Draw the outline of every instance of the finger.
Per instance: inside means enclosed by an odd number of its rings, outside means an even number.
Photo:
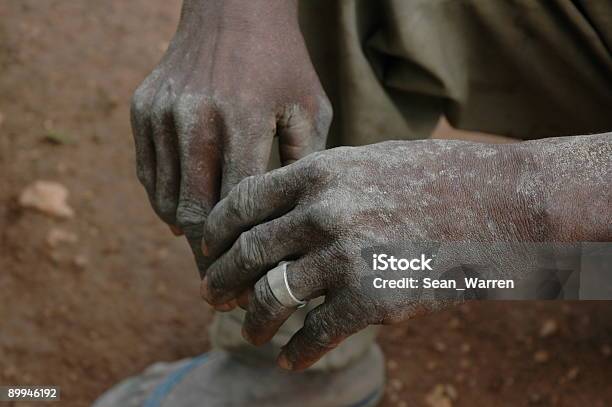
[[[328,296],[325,302],[308,313],[303,326],[283,348],[278,358],[279,367],[290,370],[302,370],[312,365],[346,338],[368,326],[367,319],[362,317],[363,313],[349,297],[345,298],[338,296],[330,298]]]
[[[224,304],[216,305],[214,306],[215,310],[222,312],[227,312],[231,311],[236,308],[238,304],[236,300],[232,300]]]
[[[264,344],[270,340],[289,316],[295,311],[295,308],[288,308],[281,304],[276,298],[272,292],[266,276],[264,276],[256,283],[247,308],[247,313],[245,317],[242,330],[242,334],[245,340],[257,346]]]
[[[176,213],[177,226],[184,232],[193,252],[201,277],[203,277],[209,262],[202,251],[201,245],[205,220],[212,207],[218,200],[219,196],[220,174],[219,143],[215,141],[219,136],[221,127],[217,117],[209,112],[198,111],[197,105],[188,99],[175,102],[174,119],[178,137],[178,150],[180,158],[180,181],[179,198]]]
[[[251,286],[263,275],[281,261],[295,256],[299,252],[304,249],[304,240],[295,237],[305,234],[299,233],[299,229],[304,227],[303,223],[290,214],[259,225],[247,231],[242,233],[231,248],[210,265],[206,278],[202,281],[204,297],[210,304],[217,304],[224,303],[236,297],[247,288]]]
[[[286,167],[262,175],[249,177],[240,182],[230,193],[213,208],[207,221],[205,230],[206,244],[211,257],[216,258],[231,246],[241,233],[268,219],[272,219],[286,213],[293,207],[299,191],[298,183],[294,182]]]
[[[154,127],[152,123],[156,96],[160,88],[158,83],[182,83],[184,76],[180,76],[172,81],[168,81],[168,78],[163,78],[166,74],[166,70],[162,68],[163,64],[172,57],[177,56],[181,49],[180,47],[171,47],[164,55],[160,64],[142,83],[136,90],[132,98],[131,109],[131,122],[135,143],[137,167],[137,174],[140,181],[144,186],[147,191],[151,204],[155,209],[157,174],[157,162],[153,131]]]
[[[237,302],[239,307],[245,310],[247,309],[249,301],[250,301],[250,297],[253,293],[253,288],[248,288],[240,294],[237,298]]]
[[[262,119],[263,115],[252,114],[244,117],[232,117],[225,126],[224,143],[224,149],[222,169],[221,197],[225,197],[233,187],[246,177],[264,173],[268,166],[273,138],[275,131],[275,125],[272,119],[268,120]]]
[[[322,97],[310,106],[303,108],[296,105],[289,108],[279,121],[278,125],[279,145],[280,155],[282,164],[286,165],[298,160],[313,152],[325,149],[326,140],[333,114],[331,105],[326,97]],[[317,112],[313,114],[308,113],[310,111]]]
[[[271,289],[266,275],[257,282],[253,293],[250,297],[243,325],[243,336],[250,342],[256,345],[264,344],[272,338],[280,327],[296,308],[287,308],[278,301]],[[307,301],[325,294],[325,276],[321,274],[314,256],[307,256],[290,263],[287,268],[288,285],[293,295],[298,299]]]
[[[178,227],[174,225],[169,225],[169,227],[172,233],[176,236],[181,236],[184,234],[182,230]]]
[[[154,207],[160,218],[169,225],[176,225],[176,214],[179,196],[180,174],[177,139],[171,108],[172,104],[172,92],[170,86],[162,85],[156,94],[152,108],[151,121],[156,158],[156,177]]]

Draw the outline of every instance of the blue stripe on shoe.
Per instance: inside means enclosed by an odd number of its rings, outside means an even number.
[[[173,372],[157,386],[151,395],[144,404],[143,407],[159,407],[170,391],[192,370],[196,367],[204,363],[208,358],[208,354],[204,354],[195,358],[180,368]]]
[[[143,407],[160,407],[162,402],[170,392],[190,371],[206,362],[209,356],[208,354],[204,354],[195,358],[183,366],[172,373],[156,387],[152,394],[144,403]],[[374,400],[379,397],[383,388],[375,390],[363,399],[362,400],[347,407],[364,407],[369,405]]]
[[[363,407],[367,406],[381,395],[382,389],[383,388],[380,388],[375,390],[371,393],[365,398],[358,402],[347,407]]]

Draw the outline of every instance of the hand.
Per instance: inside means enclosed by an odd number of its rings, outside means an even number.
[[[134,94],[132,106],[132,124],[136,147],[138,178],[145,187],[155,212],[178,233],[185,233],[194,251],[201,273],[207,268],[200,246],[204,221],[212,206],[244,177],[264,172],[268,164],[273,137],[278,134],[282,163],[287,164],[325,146],[325,140],[332,114],[331,107],[313,68],[297,23],[297,2],[293,0],[185,0],[177,32],[158,67],[147,77]]]
[[[419,241],[509,242],[542,241],[549,239],[546,217],[542,211],[543,199],[537,188],[528,188],[531,172],[536,170],[528,150],[516,145],[488,145],[455,141],[427,140],[416,142],[389,142],[358,148],[340,148],[313,154],[292,165],[266,174],[245,179],[213,209],[206,224],[205,237],[212,257],[216,258],[202,284],[202,295],[213,304],[223,304],[237,297],[248,312],[244,322],[244,336],[254,344],[262,344],[269,340],[293,310],[282,307],[270,290],[264,274],[283,260],[292,260],[287,273],[289,286],[298,298],[306,300],[325,295],[325,303],[309,313],[302,328],[285,347],[278,363],[287,368],[302,369],[310,365],[345,338],[370,324],[384,324],[404,320],[420,312],[442,306],[436,301],[416,301],[413,297],[394,295],[381,297],[365,291],[360,283],[370,270],[362,266],[361,249],[369,247]],[[502,255],[498,260],[502,268],[528,272],[525,258],[516,253]],[[467,253],[462,261],[483,260],[488,252]],[[239,295],[255,285],[250,295]]]

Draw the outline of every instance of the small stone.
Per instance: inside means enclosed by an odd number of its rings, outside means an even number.
[[[456,329],[460,327],[461,323],[460,319],[455,317],[449,321],[449,328],[454,329]]]
[[[551,336],[558,332],[558,323],[553,319],[549,319],[545,321],[544,322],[541,327],[539,332],[539,336],[542,338],[546,338]]]
[[[578,376],[580,369],[577,367],[573,367],[567,372],[566,377],[568,381],[572,381],[576,379]]]
[[[455,387],[451,384],[447,384],[445,387],[445,391],[447,395],[452,399],[450,400],[456,400],[458,397],[458,393]]]
[[[84,255],[78,255],[73,259],[73,263],[77,268],[81,269],[85,269],[89,264],[89,259]]]
[[[466,358],[462,358],[460,361],[460,367],[463,369],[469,369],[472,365],[471,361],[470,360]]]
[[[451,385],[437,384],[425,397],[425,403],[430,407],[452,407],[452,401],[457,399],[458,395],[456,389]]]
[[[60,228],[52,228],[48,233],[46,239],[48,246],[52,248],[56,248],[62,244],[72,244],[78,242],[78,236],[73,233]]]
[[[550,356],[548,352],[544,350],[540,350],[534,353],[534,361],[538,363],[547,363],[550,358]]]
[[[439,352],[443,352],[447,350],[446,344],[440,341],[436,341],[434,344],[434,349]]]
[[[62,218],[71,218],[75,215],[73,209],[67,204],[67,200],[69,193],[65,186],[57,182],[45,181],[39,180],[30,185],[23,190],[19,197],[19,203],[21,207],[33,209],[37,210],[47,215]]]
[[[470,352],[471,351],[471,347],[469,343],[463,343],[461,347],[461,352],[465,354]]]
[[[536,393],[533,393],[529,395],[529,403],[532,404],[540,404],[542,401],[542,397],[541,395]]]
[[[163,295],[167,293],[167,285],[162,282],[158,282],[157,287],[156,285],[156,290],[159,295]]]
[[[394,390],[399,391],[403,388],[403,383],[401,380],[397,379],[392,379],[390,383],[391,386]]]

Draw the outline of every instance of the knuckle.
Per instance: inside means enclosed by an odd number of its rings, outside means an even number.
[[[189,93],[181,93],[175,98],[173,105],[173,113],[178,116],[183,115],[181,114],[187,113],[191,114],[194,112],[194,108],[197,104],[197,98],[193,95]]]
[[[255,285],[253,298],[252,311],[254,313],[264,317],[266,319],[274,319],[278,317],[282,314],[282,306],[274,296],[271,291],[267,282],[266,279],[261,279]]]
[[[228,201],[228,210],[231,216],[235,217],[239,220],[250,220],[254,214],[254,207],[253,203],[255,198],[254,195],[257,182],[257,178],[254,176],[249,176],[238,183],[234,189],[229,194],[230,198]]]
[[[341,209],[343,206],[331,203],[334,202],[323,199],[322,201],[312,205],[307,209],[305,217],[305,223],[312,228],[320,232],[324,232],[328,235],[334,235],[349,226],[351,221],[350,215]]]
[[[142,185],[146,188],[148,193],[151,194],[150,188],[152,187],[153,179],[153,174],[151,170],[143,162],[139,161],[136,166],[136,172],[137,178]]]
[[[240,269],[247,272],[258,270],[262,265],[263,267],[264,259],[263,252],[261,248],[261,242],[258,236],[251,231],[241,234],[237,242],[238,246],[238,255],[237,262]]]
[[[203,232],[203,227],[206,217],[206,213],[201,204],[191,200],[182,199],[179,203],[176,209],[176,214],[177,226],[186,229],[200,227]]]
[[[333,226],[334,229],[343,229],[350,225],[353,220],[353,216],[350,212],[346,210],[347,206],[347,202],[344,202],[336,200],[336,203],[334,204],[325,205],[325,211],[327,218],[327,223]],[[334,202],[333,200],[327,200],[326,201],[324,197],[324,202]]]
[[[323,318],[320,312],[313,310],[307,316],[304,323],[304,332],[310,342],[315,345],[322,348],[331,348],[339,335],[338,330]]]
[[[208,279],[208,290],[210,294],[212,303],[214,302],[224,290],[226,286],[226,281],[225,274],[220,272],[209,272]]]
[[[318,203],[310,206],[307,210],[305,216],[305,223],[310,227],[315,230],[321,231],[328,230],[331,225],[329,221],[328,215],[328,210],[327,206]]]
[[[187,94],[183,94],[176,98],[172,106],[172,110],[171,112],[176,121],[180,123],[185,123],[192,122],[195,117],[197,116],[200,104],[199,99],[192,95]]]
[[[317,230],[323,229],[326,225],[326,211],[325,207],[319,204],[314,204],[309,206],[305,213],[304,218],[305,223],[309,226]]]
[[[156,195],[155,202],[155,208],[161,219],[168,223],[172,223],[173,224],[176,219],[176,208],[177,210],[176,204],[165,198]]]
[[[150,114],[151,114],[151,119],[153,123],[158,125],[168,120],[170,111],[170,107],[169,102],[165,97],[157,97],[152,103]]]
[[[333,117],[333,106],[325,94],[324,96],[320,98],[318,109],[318,111],[315,117],[317,132],[320,135],[325,135],[331,124]]]
[[[317,152],[309,156],[304,164],[307,166],[306,175],[318,185],[327,181],[335,175],[334,168],[334,163],[328,156],[329,154],[325,152]]]
[[[131,108],[132,114],[139,115],[145,114],[147,112],[150,101],[150,90],[148,86],[143,83],[135,90],[132,96],[131,101]]]

